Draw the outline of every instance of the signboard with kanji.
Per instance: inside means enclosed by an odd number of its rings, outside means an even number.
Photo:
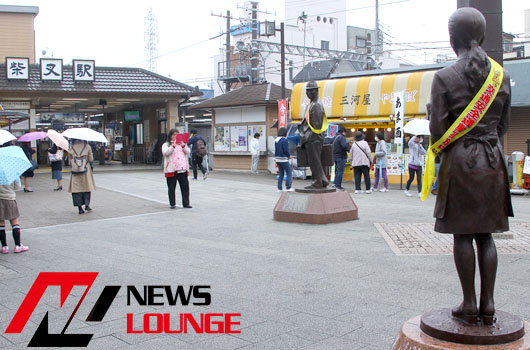
[[[6,57],[6,75],[8,80],[28,80],[29,76],[29,58]]]
[[[40,68],[41,80],[46,81],[61,81],[63,77],[63,59],[58,59],[40,58]]]
[[[336,136],[338,132],[338,125],[332,124],[328,124],[328,129],[327,136],[331,138]]]
[[[278,130],[282,127],[287,127],[287,101],[288,100],[284,99],[278,101]]]
[[[90,82],[95,80],[95,60],[73,60],[74,81],[86,81]]]
[[[395,94],[394,109],[395,132],[394,139],[394,144],[403,144],[403,134],[405,110],[404,92],[401,91]]]

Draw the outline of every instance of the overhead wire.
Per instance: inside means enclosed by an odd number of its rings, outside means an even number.
[[[166,53],[157,56],[156,58],[164,57],[190,48],[207,42],[214,39],[227,34],[227,32],[222,32],[217,35],[210,38],[189,45]],[[310,17],[321,16],[338,13],[344,12],[348,12],[356,10],[360,10],[375,7],[375,5],[366,6],[348,9],[316,14],[309,16]],[[406,2],[411,0],[399,0],[395,1],[381,4],[378,6],[383,6]],[[143,60],[138,62],[128,66],[135,66],[142,63],[147,62],[147,58]],[[298,18],[297,16],[296,18],[284,19],[279,21],[284,21],[294,20]],[[231,29],[230,33],[236,30],[236,28],[232,30]]]

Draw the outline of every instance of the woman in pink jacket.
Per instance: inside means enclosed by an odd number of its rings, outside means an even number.
[[[168,134],[167,141],[162,147],[162,151],[164,158],[164,173],[167,181],[169,201],[171,209],[176,209],[175,196],[176,184],[178,180],[182,197],[182,204],[184,208],[192,208],[189,201],[189,184],[188,179],[189,169],[187,156],[190,152],[190,150],[184,142],[176,143],[176,136],[178,132],[176,129],[171,129]]]
[[[369,194],[373,192],[371,190],[370,177],[370,167],[372,163],[372,158],[370,146],[368,144],[364,139],[365,137],[363,133],[359,131],[357,131],[354,136],[355,140],[350,150],[350,163],[353,168],[354,172],[355,186],[355,194],[361,193],[365,193]],[[366,192],[361,190],[361,176],[364,176],[366,189]]]

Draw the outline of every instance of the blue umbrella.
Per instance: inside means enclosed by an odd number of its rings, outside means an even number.
[[[12,183],[19,178],[21,174],[32,166],[25,154],[21,148],[17,146],[10,146],[6,147],[0,148],[0,185],[8,185]]]

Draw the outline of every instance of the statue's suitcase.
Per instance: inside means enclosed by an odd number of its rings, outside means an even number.
[[[322,150],[321,158],[323,166],[330,166],[334,165],[333,152],[333,144],[324,144]],[[297,167],[309,167],[309,164],[306,151],[299,145],[296,147],[297,155]]]

